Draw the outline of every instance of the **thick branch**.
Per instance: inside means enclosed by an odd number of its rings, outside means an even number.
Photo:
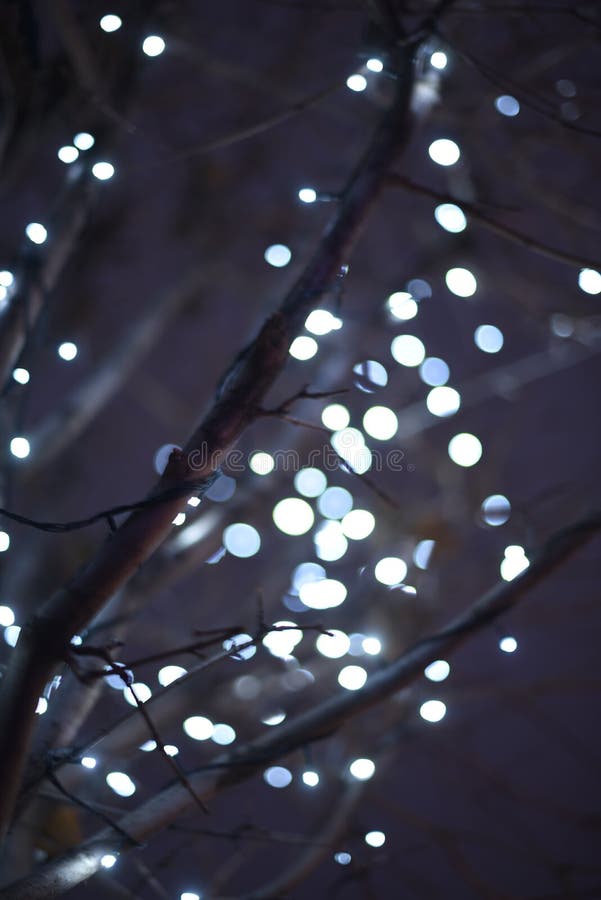
[[[270,762],[332,732],[350,718],[359,715],[421,676],[425,667],[435,659],[446,656],[468,638],[518,603],[525,593],[544,579],[557,567],[601,530],[601,513],[598,512],[553,535],[532,558],[530,566],[511,582],[497,584],[441,631],[420,641],[395,661],[370,677],[362,690],[334,696],[308,711],[237,749],[222,755],[212,764],[190,775],[189,780],[196,793],[206,801],[227,787],[250,777]],[[35,873],[0,892],[0,900],[49,900],[68,890],[98,870],[102,854],[123,852],[128,849],[120,838],[108,831],[104,831],[83,846],[43,867]],[[190,809],[192,802],[187,791],[178,783],[167,788],[119,821],[119,827],[137,841],[147,840]]]

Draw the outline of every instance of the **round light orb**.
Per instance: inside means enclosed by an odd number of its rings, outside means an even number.
[[[371,393],[384,386],[388,383],[388,374],[386,368],[380,363],[374,360],[366,360],[353,365],[353,372],[355,376],[354,383],[362,392]]]
[[[92,173],[98,180],[105,181],[113,177],[115,170],[114,166],[110,163],[106,161],[99,161],[92,166]]]
[[[601,293],[601,273],[596,270],[588,268],[584,268],[580,270],[578,278],[578,284],[581,290],[589,294],[594,295]]]
[[[363,426],[365,431],[373,438],[382,441],[390,440],[398,432],[398,419],[395,413],[387,407],[381,406],[375,406],[368,409],[364,415],[363,420]]]
[[[330,579],[326,578],[318,581],[308,582],[302,585],[299,591],[299,596],[304,605],[312,609],[323,610],[337,607],[343,603],[347,595],[347,590],[344,584],[336,579]]]
[[[391,344],[391,353],[396,362],[407,367],[417,367],[424,361],[426,353],[424,345],[420,339],[413,335],[403,334],[394,338]]]
[[[516,651],[518,646],[517,640],[513,637],[509,636],[506,636],[499,641],[499,646],[500,650],[506,653],[512,653]]]
[[[441,721],[444,717],[446,713],[446,706],[442,701],[436,700],[427,700],[420,707],[420,716],[426,721],[433,723]]]
[[[509,500],[503,495],[497,493],[486,498],[481,505],[481,513],[483,521],[487,524],[495,527],[500,526],[506,523],[510,517],[511,513],[511,505]]]
[[[344,688],[348,690],[358,690],[363,687],[367,680],[367,673],[365,669],[359,666],[353,665],[343,667],[338,676],[338,683]]]
[[[344,516],[341,523],[343,532],[346,537],[352,540],[362,540],[366,538],[373,532],[375,525],[375,519],[372,513],[366,510],[360,509],[355,509],[348,513]]]
[[[367,86],[367,81],[365,77],[359,73],[355,73],[348,77],[346,81],[347,87],[354,92],[361,92],[365,90]]]
[[[157,680],[161,686],[165,687],[187,674],[187,670],[181,666],[172,664],[162,667],[157,674]]]
[[[430,558],[435,545],[435,541],[430,539],[424,539],[417,544],[413,552],[412,558],[415,565],[422,570],[426,570],[429,564]]]
[[[348,550],[348,542],[346,537],[343,532],[342,527],[340,522],[335,520],[329,520],[322,523],[316,531],[314,535],[314,541],[316,553],[319,559],[326,561],[335,561],[342,558]]]
[[[252,526],[246,523],[233,523],[225,528],[223,532],[223,543],[227,551],[234,556],[241,558],[248,558],[257,554],[261,546],[261,539],[257,530]]]
[[[349,766],[349,772],[354,778],[360,781],[366,781],[372,778],[375,772],[375,764],[370,758],[357,758]]]
[[[443,229],[450,233],[460,233],[464,231],[467,225],[466,217],[460,207],[455,204],[449,203],[444,203],[436,207],[434,213],[435,220]]]
[[[287,768],[280,766],[273,766],[264,771],[263,776],[266,783],[270,786],[279,789],[287,787],[292,781],[292,774]]]
[[[352,509],[353,503],[353,495],[346,489],[338,486],[334,486],[326,489],[320,496],[317,504],[319,511],[324,517],[334,519],[341,519]]]
[[[249,464],[250,468],[255,474],[263,476],[267,475],[272,472],[275,466],[274,458],[268,452],[260,451],[255,453],[250,457]]]
[[[122,20],[118,15],[112,14],[107,14],[102,16],[99,23],[102,30],[108,33],[117,31],[122,25]]]
[[[295,489],[301,494],[306,497],[313,498],[318,496],[324,492],[327,486],[327,479],[324,473],[318,469],[309,467],[302,469],[296,473],[294,480]]]
[[[284,267],[291,261],[292,255],[290,248],[282,244],[275,244],[269,246],[264,253],[264,258],[267,263],[273,267],[279,268]]]
[[[76,358],[78,351],[77,345],[72,342],[64,342],[59,345],[57,352],[60,358],[66,361],[71,361]]]
[[[33,222],[27,225],[25,229],[26,236],[35,244],[40,245],[44,243],[48,236],[47,230],[41,223]]]
[[[378,58],[369,58],[366,63],[366,68],[370,71],[375,73],[379,73],[383,71],[384,66],[382,60]]]
[[[144,54],[150,57],[155,57],[160,55],[164,52],[166,44],[162,37],[155,35],[149,35],[143,40],[142,47]]]
[[[90,149],[94,146],[95,142],[94,137],[90,134],[86,132],[80,132],[74,136],[73,143],[78,150],[82,151],[86,151]]]
[[[67,145],[60,148],[57,152],[58,159],[62,162],[66,164],[71,164],[76,161],[79,156],[79,152],[76,147]]]
[[[501,95],[495,99],[494,103],[495,107],[499,113],[507,117],[514,117],[518,115],[520,111],[520,103],[516,98],[510,95]]]
[[[395,292],[388,297],[387,306],[390,315],[401,321],[407,321],[412,319],[418,314],[418,304],[411,294],[407,292]]]
[[[135,707],[148,701],[152,697],[152,692],[149,686],[144,683],[139,683],[135,682],[130,686],[123,687],[123,694],[124,698],[129,705]]]
[[[27,438],[20,436],[16,436],[10,440],[10,450],[13,456],[20,459],[23,459],[29,456],[30,452],[30,444]]]
[[[20,384],[24,385],[28,383],[30,379],[30,374],[28,370],[22,367],[18,367],[13,370],[12,376],[15,381]]]
[[[210,739],[213,734],[214,726],[211,720],[202,716],[192,716],[185,719],[182,726],[184,731],[192,740],[203,741]]]
[[[305,328],[314,335],[322,336],[327,334],[334,330],[338,330],[341,320],[332,314],[329,310],[321,309],[315,309],[310,313],[305,322]]]
[[[224,723],[219,723],[214,725],[212,737],[213,742],[221,746],[227,746],[234,742],[236,738],[236,733],[234,728],[228,724]]]
[[[319,783],[320,779],[318,773],[314,771],[309,770],[302,773],[302,780],[305,785],[309,787],[316,787]]]
[[[433,388],[429,392],[426,399],[426,405],[429,412],[438,417],[447,417],[453,415],[460,409],[461,399],[459,392],[453,388],[446,386],[438,386]]]
[[[371,831],[366,834],[364,839],[367,844],[372,847],[378,848],[384,845],[386,838],[385,833],[381,831]]]
[[[442,70],[447,66],[448,61],[447,54],[442,51],[436,51],[431,54],[430,61],[431,64],[435,69]]]
[[[460,158],[460,148],[454,141],[444,138],[435,140],[431,143],[428,149],[428,153],[431,159],[436,163],[442,166],[451,166],[458,162]]]
[[[307,336],[300,336],[295,338],[289,348],[289,354],[296,359],[303,361],[309,360],[315,356],[318,350],[318,345],[314,338]]]
[[[479,439],[474,435],[470,433],[459,433],[449,440],[448,451],[449,456],[454,463],[463,467],[471,467],[477,464],[482,455],[482,445]]]
[[[263,638],[262,643],[273,656],[284,659],[290,656],[295,647],[299,644],[303,636],[303,632],[295,627],[295,623],[287,621],[280,621],[273,624],[278,628],[284,628],[284,630],[274,630],[270,632]]]
[[[117,794],[122,797],[130,797],[135,793],[136,789],[135,783],[132,780],[126,773],[114,771],[107,774],[106,778],[106,782],[111,789]]]
[[[4,531],[0,531],[0,552],[6,552],[10,545],[10,537],[8,533]],[[6,624],[12,624],[11,622]]]
[[[344,429],[349,425],[350,419],[350,415],[348,409],[344,406],[340,404],[330,404],[322,410],[321,418],[322,422],[325,427],[334,431],[339,431]]]
[[[474,340],[477,347],[484,352],[489,353],[497,353],[502,349],[504,341],[503,334],[500,329],[492,325],[481,325],[474,331]]]
[[[316,640],[316,648],[321,655],[332,659],[340,658],[346,654],[350,647],[350,639],[346,633],[342,631],[334,629],[328,629],[328,633],[324,633],[319,635]]]
[[[298,196],[301,202],[308,204],[313,203],[317,200],[317,195],[316,191],[312,188],[304,187],[306,188],[301,188],[298,192]]]
[[[381,583],[388,586],[397,585],[403,581],[407,573],[407,565],[402,559],[395,557],[387,557],[382,559],[375,565],[374,572],[376,579]]]
[[[379,655],[382,648],[381,641],[375,637],[369,636],[362,639],[362,648],[365,654],[373,656]]]
[[[468,298],[475,294],[477,287],[477,282],[475,277],[471,271],[466,268],[460,267],[455,267],[448,270],[445,275],[445,282],[450,292],[462,298]]]
[[[424,673],[429,680],[435,682],[442,682],[449,676],[450,670],[450,664],[445,660],[435,660],[425,668]]]
[[[13,610],[9,606],[0,605],[0,626],[5,628],[10,626],[14,624],[15,618]]]
[[[346,852],[338,852],[334,854],[334,858],[335,862],[341,865],[349,865],[352,860],[352,855]]]
[[[277,528],[285,534],[293,536],[299,536],[309,531],[314,523],[314,515],[313,510],[307,501],[297,498],[285,498],[277,503],[273,510],[272,514],[273,520]]]
[[[100,862],[101,866],[108,869],[112,868],[117,862],[117,857],[113,854],[105,854],[101,857]]]
[[[426,384],[434,387],[446,384],[450,375],[449,365],[443,360],[436,357],[427,357],[420,366],[419,371],[419,375],[422,381]]]

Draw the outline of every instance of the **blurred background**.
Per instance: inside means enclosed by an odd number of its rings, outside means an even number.
[[[86,643],[122,642],[112,656],[125,664],[173,756],[187,772],[331,697],[353,689],[500,581],[513,579],[548,536],[591,511],[598,501],[600,300],[599,245],[599,9],[595,3],[456,1],[439,18],[417,53],[410,140],[353,253],[294,341],[286,369],[269,397],[274,410],[304,387],[332,395],[303,400],[252,425],[203,502],[175,521],[172,535],[91,626]],[[6,2],[0,8],[0,303],[2,506],[37,520],[64,522],[140,499],[210,406],[220,377],[304,269],[395,86],[373,18],[388,6],[410,34],[434,7],[424,2],[225,0],[221,2]],[[75,897],[153,897],[528,898],[601,896],[599,839],[597,541],[579,553],[508,613],[403,690],[326,738],[300,749],[177,821],[148,844],[70,893]],[[82,748],[83,762],[62,767],[61,781],[89,807],[85,810],[47,781],[15,830],[6,881],[74,845],[98,828],[97,810],[116,820],[174,778],[118,676],[81,685],[66,669],[41,698],[37,748]],[[24,620],[105,539],[106,523],[62,534],[44,533],[4,518],[0,528],[0,662],[6,665]],[[249,644],[266,622],[297,626]],[[207,639],[207,629],[224,630],[212,647],[174,652]]]

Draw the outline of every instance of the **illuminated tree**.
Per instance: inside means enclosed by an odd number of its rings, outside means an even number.
[[[331,891],[391,897],[401,882],[419,897],[561,895],[596,888],[599,873],[570,830],[596,827],[576,777],[554,801],[537,763],[516,764],[515,752],[546,753],[552,765],[591,764],[587,740],[575,738],[569,705],[596,684],[579,665],[593,659],[594,643],[563,614],[562,596],[573,579],[580,620],[589,615],[590,551],[581,551],[601,523],[591,497],[597,441],[584,439],[598,354],[599,217],[589,196],[598,138],[592,72],[599,17],[596,7],[448,2],[410,5],[379,0],[358,4],[231,2],[201,14],[195,4],[123,3],[117,11],[60,0],[43,9],[12,3],[2,11],[1,87],[7,110],[0,139],[2,190],[11,210],[2,227],[0,357],[4,405],[3,670],[0,698],[1,821],[6,847],[1,898],[88,896],[274,897]],[[553,836],[531,837],[541,814],[563,827],[560,857]],[[418,787],[441,776],[448,801],[432,804]],[[483,791],[491,818],[470,799]],[[565,575],[551,572],[578,550]],[[520,602],[543,581],[533,607]],[[482,717],[492,742],[479,744]]]

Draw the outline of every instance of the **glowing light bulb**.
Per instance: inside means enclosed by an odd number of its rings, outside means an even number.
[[[71,164],[76,161],[79,156],[79,152],[77,148],[73,146],[62,146],[57,152],[58,159],[62,162],[66,164]]]
[[[77,356],[78,350],[77,346],[72,342],[64,342],[59,345],[57,352],[60,358],[66,361],[72,361]]]
[[[166,45],[164,40],[160,36],[154,35],[150,35],[145,38],[142,44],[142,49],[145,54],[150,57],[157,57],[163,53]]]
[[[102,30],[108,33],[117,31],[122,26],[122,20],[118,15],[112,14],[107,14],[101,17],[99,24]]]
[[[82,151],[86,151],[90,149],[94,146],[95,141],[94,137],[90,134],[86,132],[80,132],[74,136],[73,143],[78,150]]]
[[[47,240],[48,234],[47,230],[41,223],[33,222],[26,225],[25,232],[30,241],[36,244],[41,245]]]
[[[286,245],[280,244],[274,244],[267,248],[264,253],[264,259],[271,266],[279,268],[288,265],[292,257],[291,250]]]
[[[30,444],[26,437],[20,436],[15,436],[10,443],[10,451],[16,458],[23,459],[29,455],[30,451]]]
[[[105,161],[99,161],[92,166],[92,174],[99,180],[103,181],[111,179],[115,172],[114,166],[110,163]]]
[[[314,203],[317,199],[317,192],[312,188],[304,187],[306,188],[301,188],[298,192],[298,196],[301,202],[308,204]]]
[[[359,73],[355,73],[347,78],[346,84],[348,88],[354,92],[361,92],[365,90],[367,86],[367,81],[365,77]]]
[[[428,151],[430,158],[436,163],[442,166],[450,166],[456,164],[460,157],[460,148],[454,141],[444,138],[433,141],[429,146]]]

